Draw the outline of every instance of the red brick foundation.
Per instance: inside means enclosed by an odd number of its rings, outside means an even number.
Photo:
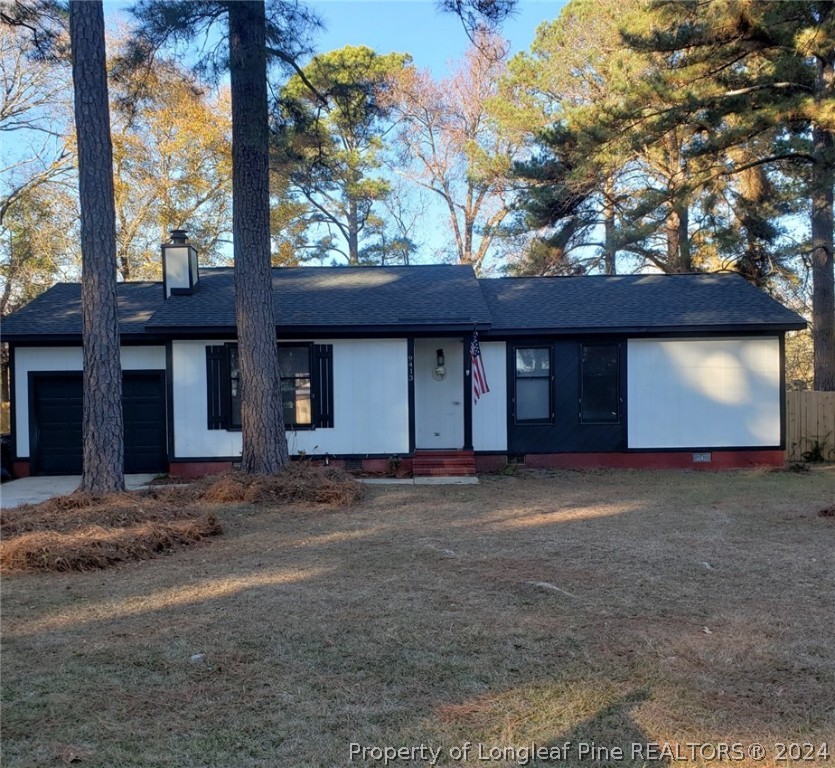
[[[218,474],[232,470],[234,464],[230,461],[219,461],[215,462],[171,462],[169,466],[169,475],[173,477],[177,477],[185,479],[191,479],[201,477],[207,475]]]
[[[30,464],[29,460],[21,460],[19,461],[13,461],[12,466],[13,476],[16,478],[30,477]]]
[[[693,462],[693,452],[670,452],[666,451],[625,453],[573,453],[527,454],[520,466],[528,468],[581,469],[686,469],[703,471],[760,467],[783,467],[786,455],[780,450],[746,450],[736,451],[720,450],[699,452],[710,454],[710,462]],[[234,463],[227,461],[213,462],[172,462],[169,470],[171,477],[191,478],[231,471]],[[509,461],[505,455],[479,455],[474,456],[477,473],[501,472],[507,465]],[[386,475],[390,472],[389,460],[385,458],[361,459],[361,472]],[[397,469],[397,476],[410,476],[412,468],[412,458],[403,456]],[[16,477],[29,477],[29,461],[18,461],[13,464]],[[332,458],[327,462],[331,466],[344,468],[346,463],[344,459]],[[316,459],[311,462],[316,465],[324,465],[324,460]]]
[[[697,452],[710,454],[710,462],[697,462],[693,460],[694,452],[593,453],[531,454],[525,456],[524,466],[530,468],[590,469],[598,468],[649,469],[687,469],[708,471],[726,469],[762,467],[783,467],[786,457],[782,450],[757,450],[723,451],[713,451]]]
[[[506,455],[480,455],[476,454],[474,458],[477,472],[480,473],[486,473],[499,472],[506,468],[508,463]]]
[[[229,461],[205,462],[175,462],[170,463],[169,474],[173,477],[189,479],[231,471],[234,463]],[[371,458],[360,460],[361,464],[358,471],[383,475],[387,475],[390,470],[389,460],[385,458]],[[397,469],[397,476],[407,476],[411,474],[412,466],[412,459],[407,457],[401,459]],[[326,465],[344,469],[346,464],[345,459],[330,458]],[[322,459],[313,459],[309,462],[315,466],[324,466],[326,462]],[[28,472],[28,461],[26,464]]]

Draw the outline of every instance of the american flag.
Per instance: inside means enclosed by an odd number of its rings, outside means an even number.
[[[480,347],[478,340],[477,332],[474,330],[470,349],[472,365],[472,378],[474,402],[477,403],[480,397],[490,391],[487,381],[482,359]]]

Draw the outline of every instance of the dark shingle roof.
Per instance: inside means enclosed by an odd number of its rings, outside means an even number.
[[[469,266],[435,265],[415,267],[291,268],[273,269],[274,300],[279,331],[298,329],[344,330],[467,329],[476,326],[497,333],[527,333],[686,330],[785,330],[805,327],[805,321],[736,274],[594,276],[549,278],[506,278],[477,280]],[[176,295],[164,301],[161,283],[123,283],[118,286],[121,333],[130,336],[235,329],[234,278],[232,268],[202,269],[199,287],[193,295]],[[36,337],[76,337],[81,335],[80,285],[59,283],[2,322],[2,337],[12,341]]]
[[[594,331],[632,329],[685,329],[738,327],[787,329],[806,327],[803,319],[736,274],[716,274],[600,276],[484,279],[479,281],[492,316],[492,331],[549,330],[587,330]]]
[[[81,288],[79,283],[59,283],[1,321],[3,338],[26,336],[76,336],[82,333],[81,308]],[[121,333],[125,335],[144,334],[146,324],[152,316],[164,303],[162,285],[157,282],[118,283],[117,298]]]
[[[306,327],[455,326],[470,327],[474,324],[490,324],[490,315],[471,267],[454,265],[410,267],[279,268],[273,270],[274,303],[277,325],[281,328]],[[235,327],[234,277],[232,268],[202,270],[198,291],[189,296],[172,296],[156,314],[148,325],[149,330],[167,328]]]

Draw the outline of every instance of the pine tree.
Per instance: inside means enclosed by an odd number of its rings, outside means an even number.
[[[315,56],[300,74],[293,76],[282,89],[274,116],[276,127],[273,138],[274,162],[287,170],[292,187],[310,207],[304,219],[310,227],[320,226],[337,235],[329,239],[329,250],[341,254],[350,265],[359,265],[361,245],[380,219],[372,214],[376,205],[384,201],[392,187],[378,172],[381,167],[382,137],[391,108],[382,97],[396,75],[410,60],[405,54],[378,54],[364,45],[347,47]]]
[[[124,455],[120,345],[116,289],[116,252],[113,174],[106,64],[104,20],[102,2],[71,0],[69,12],[78,161],[82,262],[83,403],[83,467],[81,489],[90,493],[99,494],[124,490]]]
[[[667,72],[658,72],[647,85],[662,96],[666,108],[659,110],[631,110],[634,122],[646,136],[675,125],[701,126],[699,141],[690,150],[691,156],[714,167],[714,176],[736,177],[754,167],[768,167],[802,179],[811,212],[809,254],[813,283],[813,322],[815,389],[835,391],[835,266],[833,262],[833,192],[835,177],[835,5],[828,0],[785,2],[778,0],[721,0],[677,2],[662,0],[654,4],[645,26],[627,30],[626,40],[633,49],[667,56],[673,65]],[[735,162],[730,153],[739,148],[751,147],[767,138],[767,147],[752,156],[739,153]]]
[[[288,2],[271,2],[269,19],[263,0],[169,3],[158,0],[141,0],[132,11],[140,22],[131,57],[137,65],[166,43],[192,39],[225,18],[227,22],[226,43],[217,50],[215,58],[204,60],[204,67],[220,71],[226,62],[230,75],[232,122],[233,251],[235,264],[236,316],[241,384],[242,471],[256,474],[271,474],[287,464],[289,459],[282,411],[272,284],[269,181],[269,133],[267,95],[267,61],[268,53],[293,66],[295,46],[303,37],[300,30],[313,19]]]

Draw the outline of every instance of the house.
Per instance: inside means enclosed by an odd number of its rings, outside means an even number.
[[[803,319],[734,274],[645,275],[478,279],[469,266],[437,266],[273,269],[274,302],[289,451],[369,470],[386,470],[392,456],[419,474],[498,469],[511,460],[538,467],[734,467],[782,464],[784,444],[784,334],[806,326]],[[162,282],[121,283],[118,288],[124,381],[125,471],[165,471],[184,476],[224,470],[240,459],[241,443],[233,270],[228,268],[199,269],[196,251],[180,231],[163,247],[164,275]],[[2,338],[9,343],[16,475],[81,472],[81,321],[79,284],[58,284],[3,321]],[[474,397],[470,349],[476,332],[489,391]]]

